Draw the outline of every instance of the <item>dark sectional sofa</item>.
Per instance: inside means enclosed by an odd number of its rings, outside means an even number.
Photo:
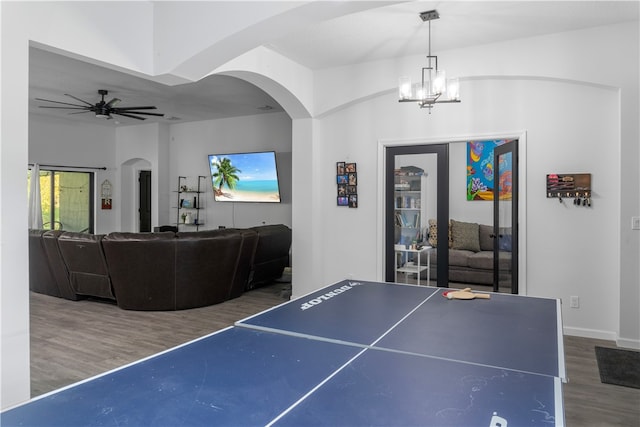
[[[290,228],[282,224],[261,226],[244,229],[226,229],[189,232],[128,233],[118,232],[102,235],[57,231],[29,230],[30,278],[30,289],[35,292],[73,300],[92,297],[115,301],[120,308],[135,310],[176,310],[200,307],[219,303],[239,296],[245,291],[270,283],[281,276],[285,267],[289,264],[289,252],[292,237]]]

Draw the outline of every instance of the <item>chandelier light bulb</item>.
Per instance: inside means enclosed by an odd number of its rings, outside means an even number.
[[[403,100],[404,99],[411,99],[412,95],[412,89],[411,78],[406,76],[403,76],[399,78],[399,99]]]
[[[436,75],[432,83],[432,91],[433,95],[439,95],[443,94],[446,90],[446,74],[444,70],[437,70]]]
[[[459,80],[456,78],[452,78],[447,81],[447,98],[450,100],[456,100],[456,101],[460,99],[459,86]]]
[[[415,99],[419,101],[417,102],[422,102],[428,98],[428,90],[423,86],[419,84],[415,84]]]

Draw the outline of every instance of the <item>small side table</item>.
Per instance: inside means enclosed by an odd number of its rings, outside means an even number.
[[[409,283],[407,278],[408,274],[416,274],[416,279],[418,286],[420,283],[420,273],[425,270],[427,271],[427,285],[430,285],[430,253],[433,248],[430,246],[423,246],[419,249],[408,249],[402,245],[395,245],[395,252],[405,255],[406,253],[406,260],[402,266],[398,267],[396,261],[395,280],[397,283],[398,272],[405,272],[405,283]],[[421,265],[421,254],[427,252],[427,261],[426,265]],[[409,261],[409,254],[413,254],[414,261]]]

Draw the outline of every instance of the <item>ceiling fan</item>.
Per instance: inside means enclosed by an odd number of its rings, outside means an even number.
[[[35,100],[67,105],[68,106],[39,106],[40,108],[63,109],[80,110],[80,111],[68,113],[71,114],[79,114],[89,112],[94,112],[97,118],[111,119],[113,114],[145,121],[146,117],[140,117],[140,115],[158,116],[162,117],[165,114],[139,111],[136,110],[151,110],[157,108],[154,106],[125,107],[115,107],[121,100],[115,97],[106,103],[105,98],[109,91],[102,89],[97,91],[101,96],[101,100],[95,104],[90,103],[74,96],[69,94],[64,95],[83,103],[81,104],[76,104],[38,98]]]

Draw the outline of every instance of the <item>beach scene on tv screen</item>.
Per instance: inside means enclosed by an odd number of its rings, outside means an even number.
[[[254,152],[248,153],[209,155],[209,162],[214,198],[217,201],[244,202],[267,202],[276,203],[280,202],[280,197],[275,152]]]

